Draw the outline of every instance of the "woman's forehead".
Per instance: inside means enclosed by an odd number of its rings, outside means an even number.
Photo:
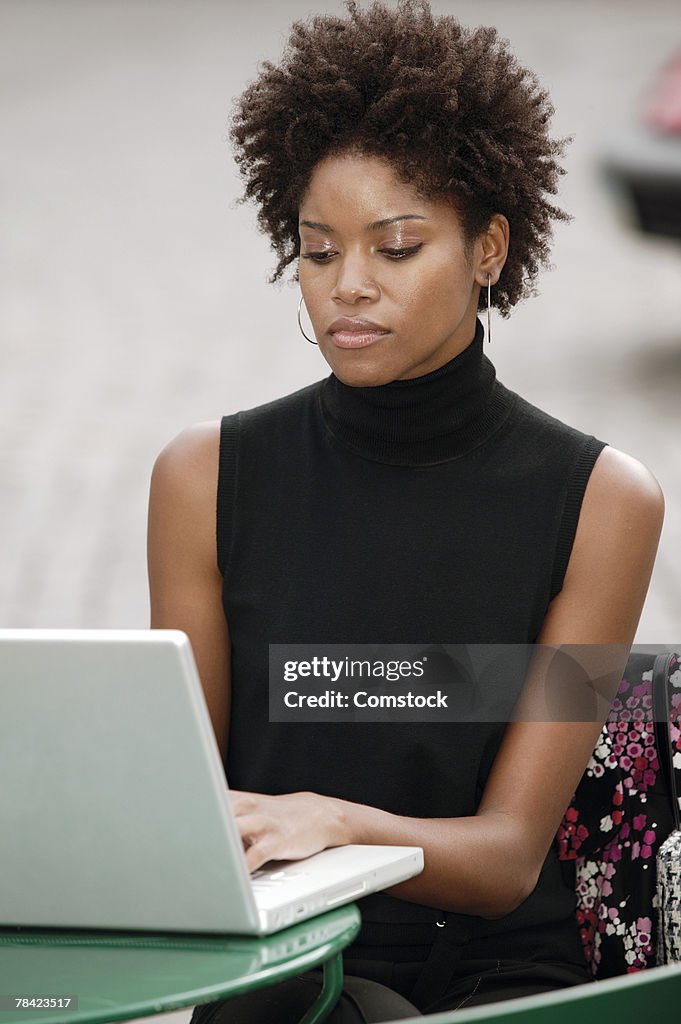
[[[418,226],[418,221],[428,221],[452,208],[442,201],[428,200],[421,196],[413,185],[401,178],[386,159],[368,155],[325,156],[314,168],[299,208],[300,221],[328,230],[340,216],[360,222],[369,232],[389,226],[389,222]]]

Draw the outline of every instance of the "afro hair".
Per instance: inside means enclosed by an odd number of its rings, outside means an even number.
[[[533,283],[541,267],[548,267],[553,220],[570,221],[571,217],[546,199],[557,192],[558,176],[566,173],[557,161],[571,137],[552,140],[547,131],[554,109],[536,74],[520,65],[494,27],[465,28],[452,15],[433,16],[427,0],[399,0],[395,8],[374,0],[362,11],[355,0],[344,0],[348,16],[319,15],[294,23],[280,63],[262,62],[258,75],[236,100],[228,130],[245,189],[239,202],[256,201],[259,229],[269,236],[279,261],[269,281],[273,284],[299,255],[298,210],[316,164],[327,155],[352,152],[381,157],[389,162],[397,176],[427,200],[449,200],[457,211],[468,246],[486,228],[494,212],[503,214],[511,224],[508,258],[493,292],[492,303],[504,317],[519,300],[537,291]],[[480,308],[487,297],[481,290]]]

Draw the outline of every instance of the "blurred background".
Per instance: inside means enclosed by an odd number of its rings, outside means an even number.
[[[340,0],[191,0],[0,0],[0,225],[0,626],[145,627],[148,622],[145,546],[148,481],[156,453],[184,426],[266,401],[328,375],[321,355],[297,332],[297,286],[266,283],[276,261],[266,238],[257,232],[253,208],[235,205],[241,188],[226,136],[232,100],[255,75],[262,58],[278,59],[291,21],[314,12],[344,12]],[[675,0],[572,0],[568,2],[434,0],[432,8],[469,24],[494,24],[549,89],[556,108],[553,134],[574,134],[558,201],[576,220],[556,228],[552,270],[539,279],[540,294],[516,307],[508,321],[495,316],[488,353],[502,382],[559,418],[635,456],[652,470],[666,494],[667,509],[661,548],[636,642],[669,643],[681,640],[681,573],[676,572],[680,547],[681,471],[678,389],[681,378],[680,240],[638,232],[624,191],[602,172],[602,158],[640,118],[641,106],[662,63],[681,46],[681,16]],[[649,144],[634,141],[632,153],[646,156]],[[681,174],[681,135],[672,153]]]

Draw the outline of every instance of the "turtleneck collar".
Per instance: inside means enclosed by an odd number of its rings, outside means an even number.
[[[499,427],[510,410],[515,395],[498,382],[493,364],[483,353],[484,328],[477,318],[475,336],[467,348],[437,369],[422,376],[371,387],[354,387],[344,384],[333,373],[323,381],[320,398],[322,412],[327,428],[338,440],[357,454],[376,461],[398,465],[429,465],[459,457],[476,447]]]

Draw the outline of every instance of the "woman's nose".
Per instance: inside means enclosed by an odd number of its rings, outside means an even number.
[[[352,304],[362,297],[374,299],[380,297],[380,290],[378,286],[370,272],[366,261],[355,256],[338,259],[337,268],[337,274],[332,297]]]

